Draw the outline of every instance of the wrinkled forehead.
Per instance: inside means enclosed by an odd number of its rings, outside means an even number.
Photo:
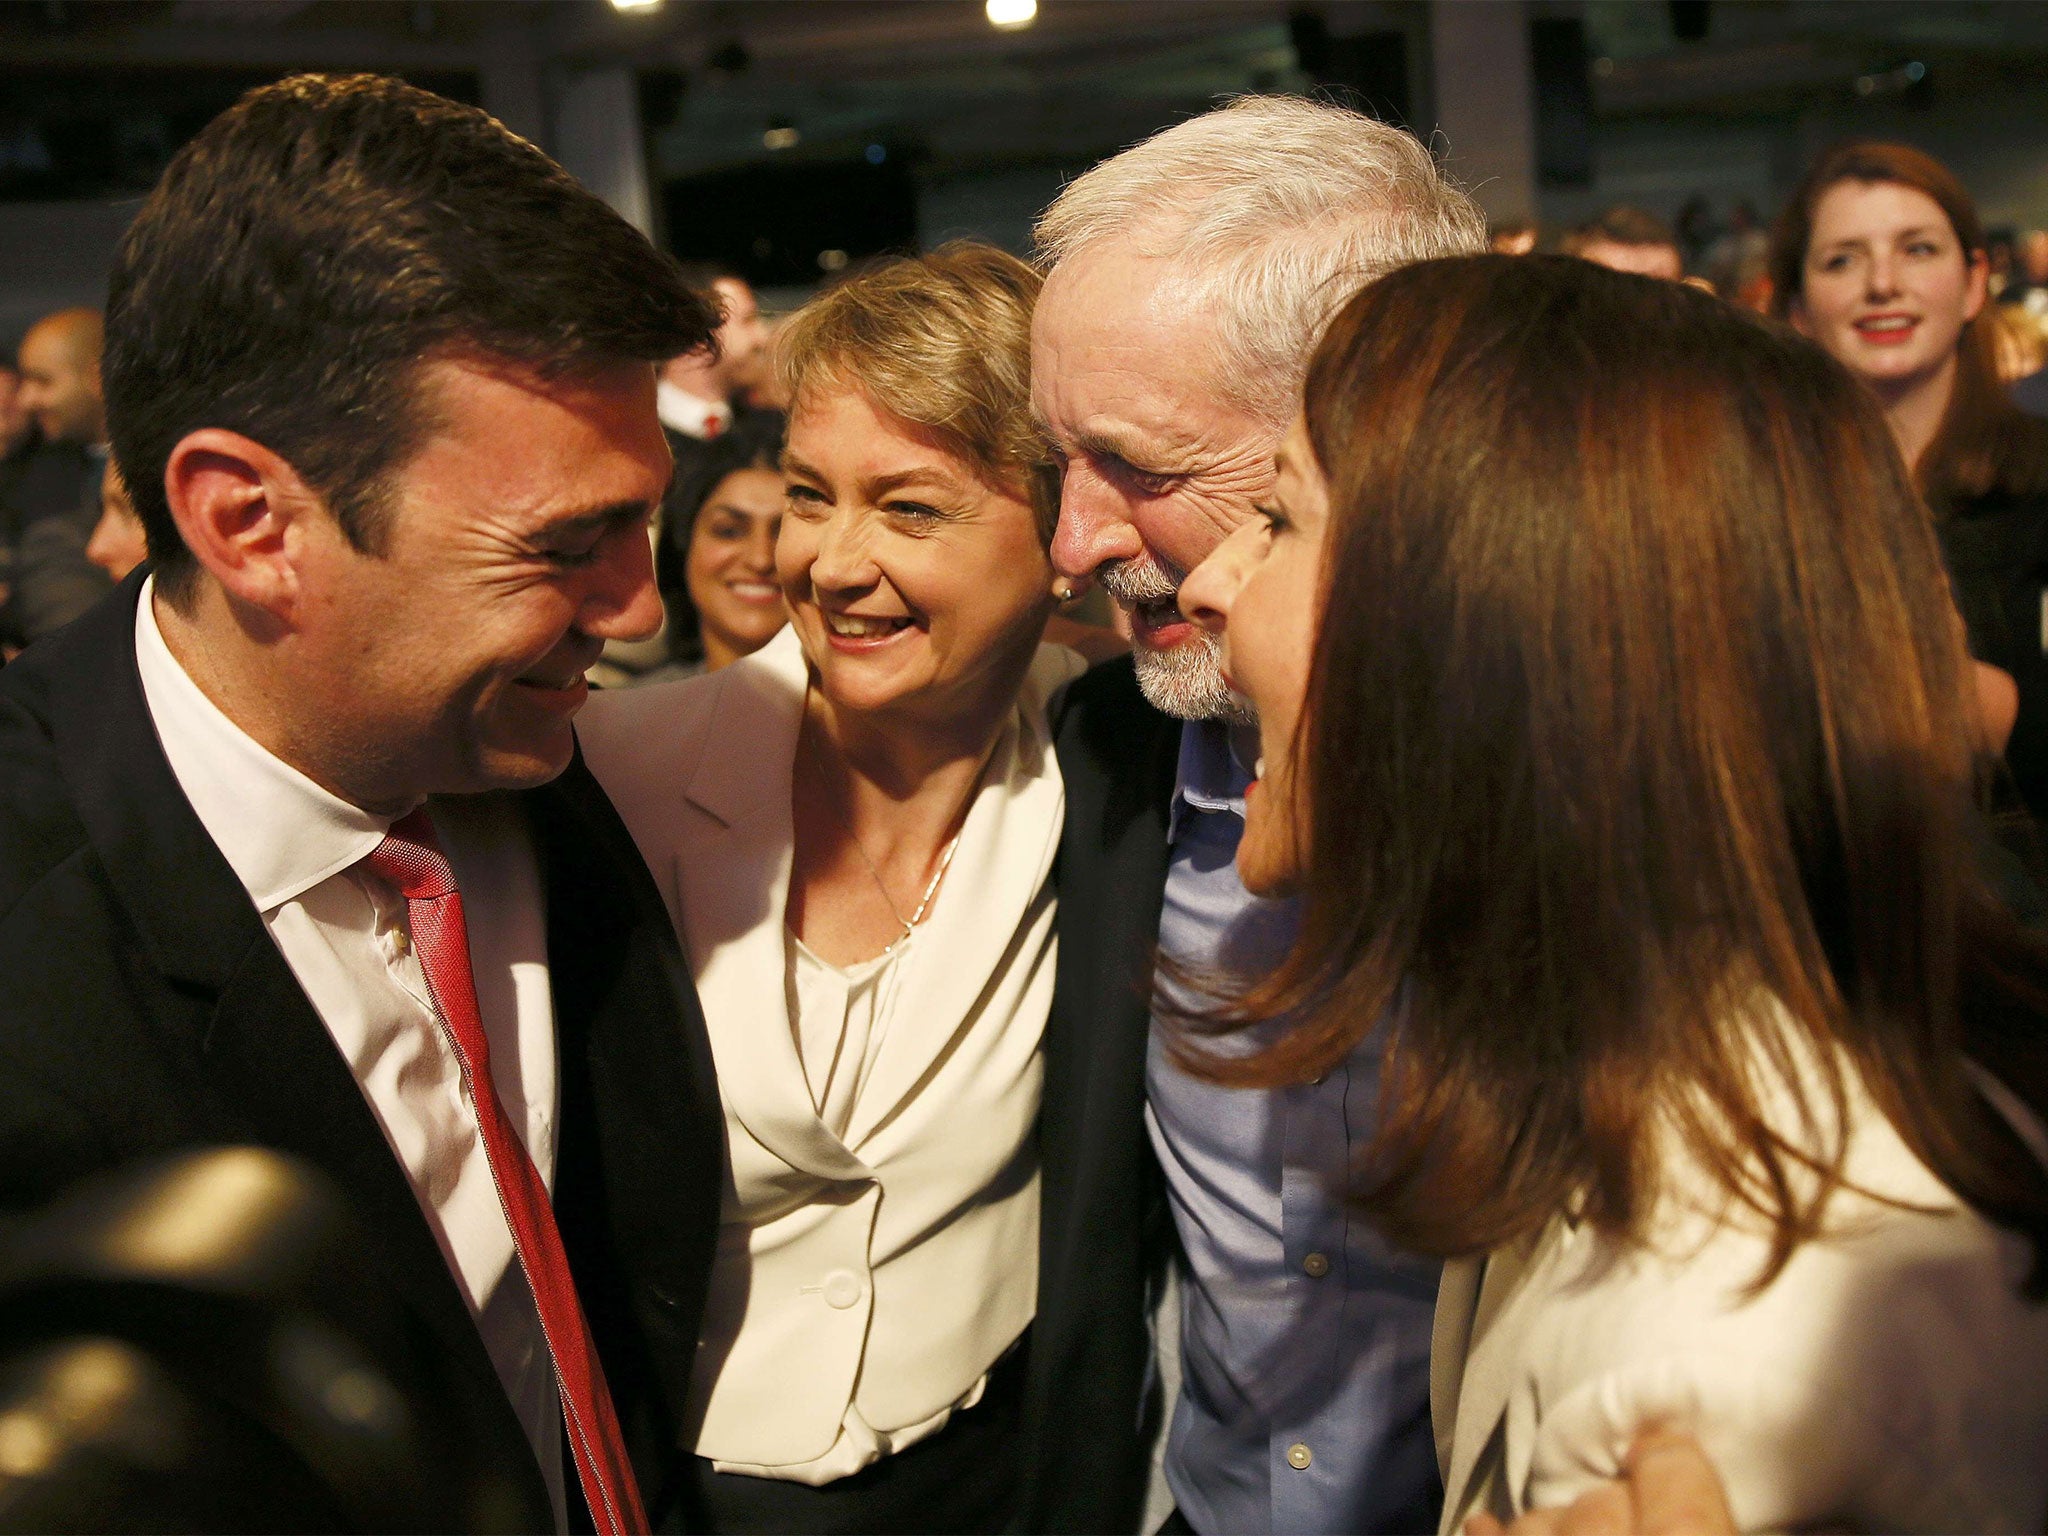
[[[1113,382],[1120,390],[1146,380],[1168,409],[1204,401],[1214,395],[1215,369],[1220,363],[1220,328],[1212,308],[1200,303],[1195,286],[1177,264],[1107,250],[1085,252],[1063,263],[1051,273],[1035,309],[1032,332],[1033,391],[1044,409],[1049,401],[1088,395],[1095,384]]]

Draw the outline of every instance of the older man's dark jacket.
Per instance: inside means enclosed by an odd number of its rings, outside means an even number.
[[[1056,868],[1059,950],[1055,995],[1045,1034],[1046,1074],[1040,1132],[1043,1204],[1039,1315],[1033,1329],[1024,1411],[1027,1477],[1025,1530],[1068,1532],[1136,1531],[1141,1518],[1159,1404],[1153,1382],[1149,1314],[1173,1239],[1162,1184],[1143,1120],[1153,961],[1168,863],[1167,824],[1182,725],[1142,699],[1130,660],[1098,666],[1073,683],[1054,710],[1054,735],[1065,788],[1066,816]]]

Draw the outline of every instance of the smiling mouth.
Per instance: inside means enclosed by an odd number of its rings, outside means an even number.
[[[842,639],[882,639],[901,632],[911,627],[913,621],[908,617],[876,617],[841,614],[821,610],[826,624],[832,634]]]
[[[1900,337],[1911,331],[1919,323],[1915,318],[1906,316],[1882,316],[1855,321],[1855,329],[1867,336],[1882,338]]]

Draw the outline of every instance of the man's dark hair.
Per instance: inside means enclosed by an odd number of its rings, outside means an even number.
[[[499,357],[556,375],[610,362],[659,361],[703,344],[716,322],[715,311],[641,234],[543,154],[481,111],[385,77],[301,75],[250,91],[177,154],[122,241],[111,281],[104,377],[111,445],[145,528],[160,587],[175,599],[196,570],[165,502],[164,466],[180,438],[205,426],[239,431],[283,457],[325,501],[352,545],[373,554],[383,547],[390,474],[410,458],[433,425],[416,383],[422,364],[444,356]]]
[[[1561,243],[1567,254],[1579,254],[1586,246],[1601,242],[1625,246],[1663,246],[1679,249],[1678,239],[1670,225],[1653,213],[1630,205],[1616,205],[1605,210],[1586,222],[1571,229]]]

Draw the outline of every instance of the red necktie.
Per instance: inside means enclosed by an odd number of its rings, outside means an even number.
[[[411,939],[437,1008],[456,1048],[502,1208],[533,1295],[556,1372],[568,1436],[584,1495],[599,1536],[647,1532],[648,1524],[597,1352],[584,1318],[544,1182],[509,1121],[495,1089],[475,989],[462,904],[451,867],[439,849],[432,825],[423,807],[400,819],[366,862],[406,898]]]

